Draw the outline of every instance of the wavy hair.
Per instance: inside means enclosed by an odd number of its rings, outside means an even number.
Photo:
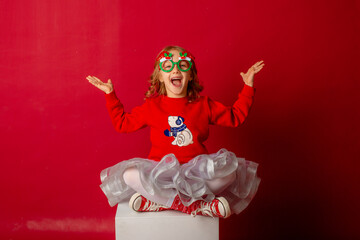
[[[159,75],[161,70],[159,70],[159,61],[155,61],[154,68],[154,70],[150,77],[150,85],[148,90],[145,94],[146,98],[156,97],[157,96],[162,95],[166,95],[166,90],[165,85],[162,81],[161,83],[160,80]],[[200,93],[203,89],[203,87],[200,83],[197,75],[197,71],[195,63],[193,60],[191,70],[192,81],[188,82],[187,92],[187,96],[189,101],[190,102],[194,101],[200,97]],[[163,51],[170,51],[175,49],[176,50],[180,52],[187,51],[183,48],[178,46],[166,46],[165,48],[161,50],[159,54]]]

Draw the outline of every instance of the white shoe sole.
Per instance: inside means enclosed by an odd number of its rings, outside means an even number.
[[[219,206],[218,206],[220,213],[225,217],[223,218],[228,218],[231,214],[231,212],[229,204],[227,200],[223,197],[219,197],[215,199],[219,200]],[[223,209],[221,210],[221,205]],[[223,210],[224,213],[222,213],[222,210]]]
[[[139,211],[138,210],[140,207],[142,202],[141,195],[142,194],[136,193],[130,198],[129,203],[129,207],[135,211]]]

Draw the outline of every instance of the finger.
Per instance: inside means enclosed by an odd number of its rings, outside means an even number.
[[[91,81],[99,85],[103,84],[104,83],[100,80],[96,78],[91,78]]]
[[[99,87],[102,85],[103,85],[103,83],[98,81],[94,79],[90,79],[89,82],[93,84],[94,86]]]
[[[266,64],[262,63],[258,65],[256,65],[252,66],[256,69],[261,67],[261,68]]]
[[[261,66],[254,67],[254,69],[255,71],[263,68],[265,66],[263,65],[259,65]]]
[[[89,82],[93,85],[97,87],[101,85],[100,84],[94,81],[89,80]]]
[[[94,78],[90,76],[91,77],[89,77],[86,79],[93,82],[97,82],[99,81]]]
[[[111,78],[110,80],[109,78],[107,83],[109,84],[112,84]]]
[[[93,78],[101,82],[102,82],[100,79],[94,76],[93,77]]]
[[[96,79],[94,79],[90,77],[86,79],[90,82],[94,82],[93,83],[97,82]]]
[[[92,76],[88,76],[87,79],[89,80],[96,81],[96,79]]]
[[[91,77],[89,75],[86,79],[89,81],[93,81],[95,80]]]
[[[257,67],[258,68],[262,68],[266,65],[264,64],[262,64]]]
[[[93,86],[98,87],[98,84],[92,81],[89,81],[89,84],[90,82]]]
[[[260,64],[263,64],[263,61],[260,61],[256,63],[252,66],[256,66],[255,67],[262,65]]]
[[[260,61],[256,63],[252,66],[256,67],[261,66],[259,65],[263,64],[263,61]]]
[[[92,84],[92,85],[101,90],[104,91],[104,89],[103,85],[99,84],[95,82],[91,82]]]
[[[262,70],[263,67],[260,67],[256,69],[255,73],[257,73],[261,70]]]

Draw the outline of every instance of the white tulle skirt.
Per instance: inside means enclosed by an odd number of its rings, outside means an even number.
[[[200,200],[209,201],[213,200],[215,196],[206,185],[206,181],[225,177],[236,171],[236,178],[233,183],[218,195],[227,198],[233,213],[237,214],[246,208],[256,193],[261,179],[256,176],[258,164],[235,156],[235,154],[225,149],[221,149],[216,153],[199,155],[181,166],[176,157],[172,154],[165,155],[160,162],[141,158],[135,158],[121,162],[113,166],[103,170],[101,173],[101,188],[107,197],[110,205],[113,206],[123,201],[128,201],[135,191],[128,186],[124,181],[123,174],[125,170],[132,167],[136,167],[140,173],[140,179],[145,190],[151,195],[160,196],[172,200],[177,195],[179,196],[184,205],[188,206],[195,201]]]

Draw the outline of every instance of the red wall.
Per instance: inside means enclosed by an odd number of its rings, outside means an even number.
[[[103,94],[88,83],[85,77],[91,75],[113,80],[116,90],[127,110],[142,103],[155,56],[166,45],[179,45],[188,49],[196,56],[200,79],[205,87],[204,93],[227,104],[232,104],[243,84],[239,74],[258,60],[265,59],[266,67],[255,78],[257,91],[254,106],[246,123],[238,129],[213,127],[207,146],[213,152],[224,147],[250,160],[260,163],[259,173],[262,179],[258,194],[251,205],[241,214],[221,222],[221,239],[281,239],[358,238],[359,194],[359,95],[359,1],[301,1],[267,0],[251,1],[155,1],[149,2],[77,0],[38,0],[20,1],[0,0],[0,80],[0,125],[1,133],[0,156],[1,162],[0,239],[114,239],[114,208],[110,208],[98,185],[100,171],[120,160],[138,156],[146,156],[149,150],[148,129],[130,134],[118,134],[113,129],[105,108]]]

